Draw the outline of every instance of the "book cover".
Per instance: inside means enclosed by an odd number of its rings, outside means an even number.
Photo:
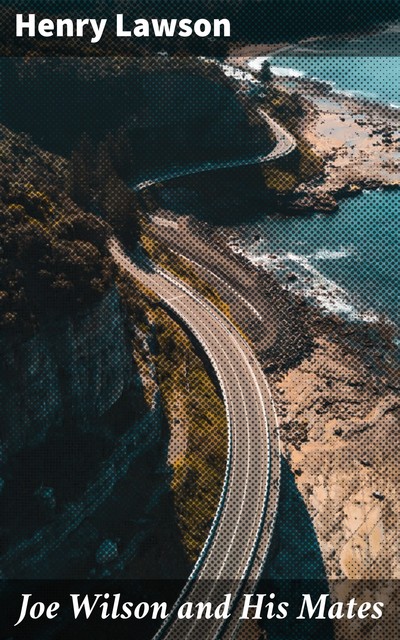
[[[26,0],[0,3],[0,514],[1,638],[35,640],[76,638],[162,640],[313,640],[396,640],[399,635],[399,312],[400,180],[399,5],[397,1],[254,0],[101,2]]]

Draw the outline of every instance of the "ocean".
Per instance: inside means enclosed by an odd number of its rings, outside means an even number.
[[[271,62],[273,72],[277,75],[289,77],[304,77],[328,83],[334,91],[355,97],[359,96],[395,107],[400,109],[400,68],[399,57],[393,56],[332,56],[300,56],[279,55],[272,57],[259,57],[250,62],[250,68],[257,69],[265,58]]]
[[[337,313],[350,319],[371,322],[384,317],[400,327],[400,284],[399,271],[400,247],[400,190],[364,191],[360,196],[341,200],[337,213],[281,217],[265,216],[260,223],[246,225],[240,229],[240,241],[235,240],[233,249],[242,252],[252,261],[274,271],[288,288],[301,294],[328,313]],[[366,97],[382,104],[400,105],[400,57],[337,56],[305,57],[281,55],[270,60],[275,74],[290,76],[302,75],[327,82],[337,91]],[[261,63],[260,59],[254,59],[251,64],[254,70]]]

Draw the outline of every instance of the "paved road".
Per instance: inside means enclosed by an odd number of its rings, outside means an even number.
[[[297,145],[296,140],[293,135],[286,130],[274,120],[260,107],[257,112],[266,122],[271,130],[276,142],[273,148],[269,153],[247,156],[239,159],[216,162],[209,161],[191,164],[170,169],[141,180],[137,183],[131,186],[134,191],[138,192],[151,187],[162,182],[177,178],[221,169],[262,164],[273,161],[286,156],[293,152]]]
[[[179,316],[203,347],[213,366],[223,393],[228,423],[229,449],[224,486],[218,510],[205,546],[188,581],[171,615],[156,638],[172,640],[213,640],[218,637],[234,638],[240,625],[240,597],[247,585],[251,591],[260,577],[271,540],[279,493],[280,451],[276,417],[269,388],[260,365],[252,351],[236,329],[212,304],[182,282],[161,270],[150,274],[143,271],[130,261],[117,241],[112,239],[110,248],[116,262],[135,278],[158,295],[165,305]],[[220,162],[205,162],[177,167],[142,180],[131,187],[137,192],[167,180],[220,169],[267,163],[289,155],[297,146],[295,138],[268,115],[262,108],[257,110],[268,125],[275,139],[275,145],[269,153]],[[206,620],[178,620],[175,615],[181,602],[212,602],[216,605],[223,601],[226,593],[233,595],[229,621],[214,618]]]
[[[226,593],[232,593],[234,601],[239,598],[244,588],[258,581],[270,543],[278,501],[280,456],[276,418],[269,389],[262,370],[250,347],[235,328],[213,304],[167,273],[160,270],[150,273],[142,271],[127,256],[116,239],[110,241],[110,250],[117,264],[134,278],[153,291],[168,308],[177,314],[199,341],[207,354],[217,375],[224,398],[229,431],[229,450],[224,487],[219,507],[208,539],[185,589],[182,593],[176,606],[184,601],[201,602],[211,601],[216,605],[223,601]],[[240,607],[233,606],[227,629],[224,620],[214,618],[207,620],[178,620],[174,612],[156,637],[171,640],[213,640],[218,637],[234,638]]]

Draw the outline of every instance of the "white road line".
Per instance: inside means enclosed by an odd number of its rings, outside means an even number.
[[[171,298],[167,298],[165,299],[166,303],[171,302],[177,299],[185,297],[185,294],[180,294],[182,295],[178,295]]]
[[[273,462],[268,412],[266,402],[272,398],[261,368],[249,346],[231,322],[209,300],[201,298],[190,288],[167,272],[158,269],[158,275],[145,274],[129,260],[116,239],[111,239],[110,247],[116,261],[132,275],[145,283],[178,314],[201,343],[209,358],[219,380],[224,400],[228,425],[228,458],[223,487],[217,511],[206,542],[186,585],[156,637],[174,638],[179,632],[179,619],[177,627],[172,616],[187,593],[195,594],[202,586],[197,581],[191,589],[190,580],[207,577],[207,572],[211,573],[212,587],[207,593],[209,599],[218,587],[217,580],[221,578],[230,558],[233,546],[241,542],[238,531],[241,524],[244,548],[236,576],[227,576],[238,581],[236,597],[250,575],[259,574],[264,561],[255,560],[260,541],[264,540],[263,555],[269,547],[273,520],[268,516],[268,533],[262,532],[270,506],[271,481],[279,477],[279,471]],[[251,473],[255,468],[249,459],[254,456],[265,471],[260,477],[254,475],[257,485],[257,496],[251,510],[252,522],[243,529],[243,514],[245,507],[249,507],[248,494],[250,487]],[[252,444],[250,418],[252,406],[258,407],[254,417],[257,425],[259,450]],[[245,470],[238,467],[238,454],[244,452],[242,440],[244,434],[246,439],[247,460]],[[220,633],[223,622],[216,621],[206,638],[215,637]],[[191,628],[185,634],[186,639],[199,628],[200,620],[193,620]],[[163,298],[171,286],[181,290],[181,295]],[[218,571],[217,578],[209,568],[210,562]],[[224,538],[229,530],[229,541],[227,549]],[[240,379],[235,369],[243,367]],[[262,389],[267,390],[267,399],[265,402]],[[245,395],[243,384],[250,385]],[[225,524],[228,515],[231,519],[227,528]],[[215,567],[215,556],[217,556],[219,568]],[[235,379],[234,389],[228,382]],[[214,323],[210,323],[206,316],[211,316]],[[226,346],[233,348],[232,353],[226,350]],[[272,418],[274,427],[276,417],[274,412]],[[221,550],[225,554],[220,562]],[[192,303],[183,301],[186,296]],[[220,355],[215,360],[213,352]],[[241,406],[240,414],[235,410]],[[276,469],[273,477],[271,469]],[[243,425],[246,429],[238,429]]]
[[[171,252],[188,261],[202,269],[206,271],[214,277],[220,281],[228,288],[256,315],[261,322],[263,318],[255,307],[250,303],[231,285],[222,278],[216,274],[211,270],[193,259],[186,256],[182,254],[178,254],[174,249],[170,249]]]
[[[266,425],[268,424],[261,392],[259,388],[258,382],[251,367],[248,367],[247,358],[237,340],[234,341],[249,371],[259,395]],[[177,286],[187,291],[187,294],[199,304],[203,307],[205,307],[204,303],[197,299],[195,295],[183,284],[178,281],[177,283],[174,278],[162,271],[159,273],[166,279]],[[207,310],[215,319],[223,330],[228,333],[228,331],[221,322],[221,318],[214,315],[211,311]],[[215,540],[220,534],[220,527],[224,519],[226,512],[224,512],[221,520],[215,533]],[[233,369],[228,356],[220,344],[219,347],[224,353],[227,358],[232,369]],[[244,499],[241,503],[240,516],[243,510]],[[236,533],[240,518],[239,516],[235,530]],[[202,323],[205,326],[206,330],[213,335],[207,326]],[[267,443],[269,443],[268,432],[268,427],[267,430]],[[227,557],[230,554],[226,554],[224,561],[224,565]],[[236,372],[233,370],[234,374],[237,380]],[[226,498],[227,499],[230,492],[229,489]],[[249,459],[248,462],[247,472],[249,467]],[[197,322],[202,322],[197,318]],[[229,335],[232,339],[233,335]],[[222,570],[218,576],[220,577]],[[218,316],[220,312],[218,310]],[[231,547],[233,543],[229,546]],[[242,396],[244,401],[243,394]],[[210,303],[213,307],[212,303]],[[247,493],[247,486],[246,491]]]
[[[244,507],[247,501],[247,494],[249,486],[250,458],[250,428],[248,417],[248,411],[245,411],[247,442],[247,458],[245,490],[241,500],[240,509],[236,522],[235,528],[231,535],[231,540],[219,572],[215,580],[216,581],[220,579],[236,537]],[[243,403],[246,404],[241,384],[230,358],[219,342],[218,347],[224,354],[238,384]],[[214,539],[214,543],[221,534],[226,513],[225,511],[220,522]],[[212,337],[215,341],[215,337],[209,327],[199,318],[195,319]],[[200,621],[194,619],[192,628],[184,637],[189,638],[195,630]],[[265,489],[262,493],[259,490],[257,502],[262,505],[263,499],[265,496]],[[243,361],[247,366],[246,358],[240,347],[235,340],[235,344],[242,355]],[[217,586],[215,582],[213,588],[209,591],[207,596],[210,600]],[[232,577],[232,579],[237,579],[241,581],[246,577],[244,572],[240,576]],[[258,510],[254,509],[254,522],[258,516]],[[253,524],[249,528],[249,534],[253,532]],[[223,330],[226,331],[219,320],[217,320]],[[201,573],[205,571],[203,568],[198,577],[201,578]],[[246,559],[246,552],[242,555]],[[246,565],[242,568],[245,572]],[[229,478],[232,482],[233,477]],[[228,496],[225,497],[227,502]]]

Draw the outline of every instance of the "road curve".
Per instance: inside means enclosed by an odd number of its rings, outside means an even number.
[[[226,317],[210,302],[167,272],[158,269],[153,273],[144,272],[130,260],[117,240],[112,238],[108,246],[116,263],[130,275],[155,293],[166,307],[176,313],[200,343],[209,357],[218,379],[223,394],[228,424],[229,446],[224,486],[219,505],[209,536],[186,586],[171,613],[156,637],[171,640],[213,640],[224,636],[232,638],[239,623],[240,607],[236,606],[244,589],[256,583],[260,576],[270,544],[277,506],[279,487],[280,453],[276,417],[269,389],[262,370],[250,347]],[[217,618],[206,619],[177,619],[176,612],[182,602],[213,602],[215,606],[223,601],[226,593],[233,593],[231,615],[228,622]]]
[[[213,162],[209,161],[191,164],[180,167],[172,168],[167,171],[161,172],[155,176],[148,177],[147,179],[142,179],[137,183],[130,185],[133,191],[139,192],[163,182],[181,177],[222,169],[263,164],[277,160],[290,154],[296,149],[297,145],[296,138],[280,125],[261,108],[259,108],[258,113],[266,122],[270,128],[275,138],[276,143],[273,149],[268,153],[248,156],[235,160],[227,160],[219,162]]]

